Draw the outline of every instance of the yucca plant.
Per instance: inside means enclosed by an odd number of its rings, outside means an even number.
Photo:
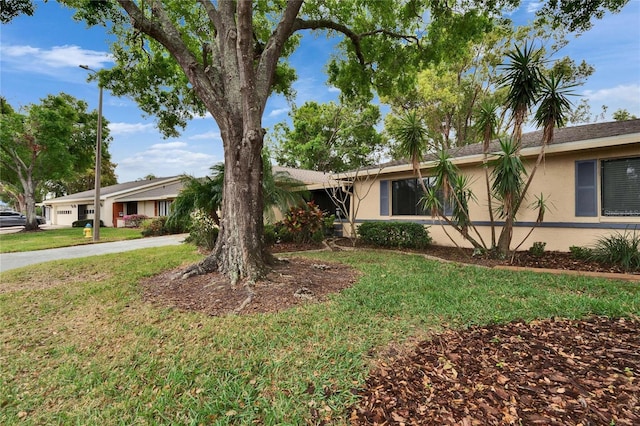
[[[513,233],[513,225],[515,221],[515,215],[514,208],[521,196],[526,172],[525,168],[518,153],[519,147],[517,143],[512,139],[503,139],[499,141],[501,149],[496,158],[490,163],[493,168],[492,175],[493,182],[492,189],[494,197],[501,202],[500,211],[501,215],[506,219],[498,241],[497,249],[501,255],[506,256],[508,252]]]
[[[522,135],[522,126],[526,119],[529,108],[537,102],[541,84],[543,79],[542,72],[544,62],[542,49],[535,49],[532,45],[526,44],[522,49],[517,45],[514,50],[506,54],[510,61],[509,64],[504,65],[505,72],[503,77],[499,82],[502,87],[508,87],[509,90],[506,98],[506,106],[512,111],[514,123],[513,136],[519,148]]]
[[[428,148],[427,144],[428,136],[428,130],[422,119],[418,115],[416,111],[412,110],[403,115],[391,129],[391,133],[398,143],[398,151],[407,157],[412,166],[414,172],[418,177],[421,186],[424,192],[428,191],[423,181],[420,164],[423,160]]]
[[[483,137],[483,166],[485,174],[485,182],[491,231],[491,247],[496,247],[495,224],[493,212],[490,178],[489,177],[488,158],[490,143],[496,135],[496,131],[499,121],[497,112],[499,107],[499,103],[492,99],[485,99],[480,104],[475,116],[475,128]]]

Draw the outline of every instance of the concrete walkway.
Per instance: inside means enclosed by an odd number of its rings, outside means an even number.
[[[188,234],[179,234],[177,235],[161,236],[114,242],[98,243],[67,247],[26,252],[10,253],[4,253],[0,254],[0,272],[39,263],[55,260],[67,259],[85,257],[113,253],[119,253],[138,249],[171,245],[180,245]]]

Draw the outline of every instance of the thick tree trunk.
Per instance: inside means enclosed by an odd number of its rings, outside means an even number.
[[[264,244],[263,205],[262,182],[263,167],[261,154],[264,134],[263,129],[247,129],[239,134],[234,128],[223,132],[223,138],[228,137],[235,149],[225,149],[225,175],[220,232],[212,255],[215,259],[219,271],[229,276],[233,283],[244,278],[254,281],[264,276],[267,266]]]
[[[223,197],[220,229],[215,246],[211,254],[197,265],[186,270],[183,277],[211,272],[216,270],[228,276],[233,285],[240,280],[257,281],[267,273],[270,258],[264,246],[263,204],[262,183],[263,166],[261,154],[264,134],[264,129],[246,129],[242,132],[242,125],[221,131],[225,144],[225,165]],[[236,147],[235,149],[226,149],[227,146]]]

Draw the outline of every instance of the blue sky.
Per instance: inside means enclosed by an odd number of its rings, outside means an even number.
[[[86,29],[85,24],[72,21],[70,10],[52,1],[46,3],[37,2],[38,7],[33,17],[19,17],[0,28],[0,92],[14,108],[35,103],[49,94],[65,92],[88,102],[90,108],[97,108],[98,90],[96,82],[86,82],[87,72],[77,66],[83,63],[96,70],[110,65],[108,36],[103,28]],[[155,128],[153,117],[145,117],[133,101],[127,98],[118,98],[105,91],[103,113],[110,122],[110,129],[113,140],[109,149],[117,166],[116,171],[119,182],[135,180],[150,174],[157,176],[170,176],[186,173],[198,176],[206,175],[210,166],[223,160],[222,144],[217,126],[211,117],[193,120],[179,138],[164,139]],[[640,0],[631,0],[618,15],[608,14],[603,20],[597,21],[590,31],[573,40],[559,54],[571,56],[577,63],[584,59],[596,68],[596,72],[577,93],[589,99],[593,113],[599,113],[602,105],[608,105],[607,121],[615,110],[623,108],[640,117]],[[309,36],[304,38],[301,48],[292,56],[292,64],[297,70],[299,79],[294,85],[298,106],[309,100],[324,102],[336,99],[337,90],[327,86],[323,69],[334,45],[322,37]],[[282,97],[273,97],[268,103],[263,122],[266,129],[286,119],[290,107]],[[522,23],[533,18],[533,12],[540,2],[524,0],[522,6],[511,18]]]

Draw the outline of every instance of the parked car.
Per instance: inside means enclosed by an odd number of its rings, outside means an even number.
[[[21,226],[26,226],[26,216],[20,213],[12,211],[2,211],[0,214],[0,227]],[[37,216],[37,221],[39,225],[45,224],[46,222],[44,218]]]

